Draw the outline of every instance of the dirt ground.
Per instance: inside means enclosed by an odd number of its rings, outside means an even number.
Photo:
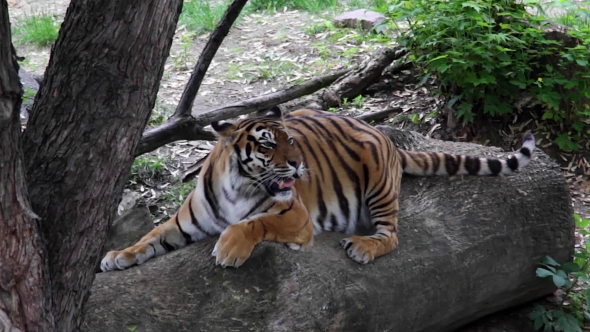
[[[194,114],[219,106],[285,88],[321,73],[352,66],[367,58],[375,48],[392,46],[394,42],[366,36],[354,30],[320,29],[330,19],[347,8],[339,8],[338,12],[328,11],[318,14],[312,14],[296,11],[245,15],[232,29],[215,58],[201,87],[193,109]],[[440,102],[426,87],[419,87],[416,78],[409,71],[397,75],[384,77],[381,83],[385,89],[377,90],[371,95],[345,102],[338,111],[350,114],[357,114],[393,107],[400,107],[409,114],[417,114],[419,125],[407,120],[395,126],[419,131],[435,138],[448,139],[456,136],[444,130],[438,118],[432,115],[440,106]],[[163,146],[146,157],[164,161],[164,169],[158,177],[141,179],[129,184],[128,189],[136,192],[147,201],[156,223],[164,220],[175,211],[186,194],[184,190],[175,193],[172,200],[167,192],[178,181],[174,179],[185,169],[206,153],[212,146],[211,142],[181,141]],[[153,117],[153,125],[157,125],[173,113],[208,35],[196,36],[183,26],[179,25],[161,84]],[[494,315],[460,331],[465,332],[488,331],[533,331],[526,316],[534,305],[527,305]],[[69,1],[64,0],[9,0],[9,13],[13,24],[27,15],[38,13],[53,13],[63,20]],[[590,218],[590,182],[586,176],[576,175],[565,162],[564,172],[572,188],[572,203],[576,211],[583,217]],[[42,75],[49,58],[49,48],[40,49],[29,45],[21,45],[16,41],[18,54],[27,58],[22,65],[27,71]],[[484,145],[502,139],[501,147],[510,149],[518,147],[523,130],[532,129],[526,126],[513,133],[505,128],[490,127],[488,131],[493,132],[494,139],[490,140],[482,135],[471,139]]]

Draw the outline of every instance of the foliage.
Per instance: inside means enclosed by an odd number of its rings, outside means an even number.
[[[22,99],[23,103],[30,100],[33,101],[36,94],[31,88],[27,87],[25,87],[23,93]]]
[[[22,20],[17,21],[12,30],[13,39],[16,43],[23,44],[33,44],[41,47],[48,46],[54,43],[58,36],[60,26],[59,25],[56,16],[43,13],[24,17]]]
[[[165,192],[162,196],[162,199],[168,203],[172,204],[176,207],[184,202],[184,201],[195,187],[195,184],[192,182],[183,183],[180,179],[175,177],[171,182],[171,185],[167,188]]]
[[[585,326],[584,323],[590,323],[590,288],[588,284],[590,281],[590,271],[589,267],[590,253],[590,220],[582,218],[578,214],[574,215],[579,234],[583,236],[585,240],[582,247],[577,248],[572,262],[568,262],[561,265],[547,255],[543,260],[540,267],[536,270],[536,276],[543,278],[551,278],[556,287],[563,289],[565,295],[561,301],[558,308],[554,310],[548,310],[542,306],[537,306],[534,312],[530,314],[530,318],[533,322],[536,330],[551,331],[576,332],[582,332],[581,327]],[[566,302],[570,303],[568,307],[564,306]]]
[[[212,5],[209,0],[192,0],[190,1],[185,1],[179,19],[179,23],[185,25],[190,30],[197,34],[201,34],[213,31],[221,18],[227,9],[227,1],[223,1]]]
[[[391,0],[388,13],[398,33],[396,40],[410,51],[410,57],[423,74],[422,82],[426,82],[434,74],[440,81],[440,93],[447,99],[447,107],[454,110],[465,125],[481,115],[499,116],[513,113],[511,102],[523,89],[532,92],[544,107],[543,119],[559,124],[568,124],[572,128],[557,142],[563,149],[574,149],[578,146],[572,142],[589,133],[590,115],[589,103],[590,95],[589,53],[590,29],[582,26],[568,32],[571,36],[583,41],[579,46],[565,47],[556,41],[547,39],[543,28],[549,23],[541,16],[535,16],[527,11],[530,6],[541,8],[538,0],[528,0],[524,2],[489,0],[474,1],[452,0],[421,0],[413,1]]]
[[[152,156],[148,155],[144,155],[136,158],[133,163],[131,169],[130,180],[134,182],[143,181],[149,181],[153,179],[157,179],[163,177],[163,171],[167,169],[163,158],[159,158]]]

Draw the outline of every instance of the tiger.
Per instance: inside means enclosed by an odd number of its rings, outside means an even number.
[[[273,106],[264,117],[240,119],[235,122],[213,122],[211,126],[218,136],[217,144],[203,160],[196,186],[176,213],[167,221],[154,228],[134,245],[122,250],[108,252],[101,262],[101,271],[122,270],[198,241],[219,235],[212,252],[217,266],[238,268],[249,258],[256,245],[265,241],[281,243],[296,251],[311,245],[314,236],[326,230],[348,234],[340,242],[347,256],[358,263],[365,264],[394,250],[398,245],[398,216],[400,188],[402,173],[416,176],[453,175],[495,176],[513,173],[530,163],[536,140],[531,133],[525,133],[520,150],[506,159],[483,158],[434,152],[419,152],[396,149],[393,141],[381,131],[361,120],[328,112],[302,109],[283,115],[279,107]],[[360,226],[373,231],[368,235],[355,235]]]

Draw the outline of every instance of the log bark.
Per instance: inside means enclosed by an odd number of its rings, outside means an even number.
[[[115,214],[133,159],[133,155],[154,104],[182,5],[182,0],[117,1],[113,0],[79,0],[70,4],[53,50],[43,82],[37,95],[23,139],[26,173],[33,210],[42,218],[41,231],[47,242],[49,270],[51,277],[53,312],[56,322],[55,331],[76,331],[81,324],[82,308],[88,299],[90,287],[94,279],[94,271],[110,224]]]
[[[51,310],[50,286],[47,267],[45,250],[36,221],[37,217],[32,211],[30,204],[25,176],[21,146],[20,108],[23,92],[19,81],[16,55],[12,46],[7,1],[0,0],[0,37],[0,74],[0,331],[50,331],[54,321]]]
[[[399,232],[400,246],[394,252],[363,266],[348,259],[338,243],[343,234],[325,233],[317,236],[312,247],[306,251],[295,252],[276,244],[265,243],[258,246],[249,260],[239,270],[216,268],[210,254],[217,239],[210,239],[160,257],[128,270],[97,274],[85,316],[84,331],[116,331],[135,326],[138,331],[348,331],[450,331],[488,314],[553,292],[552,282],[535,277],[536,264],[547,254],[562,262],[570,259],[574,249],[574,222],[568,187],[557,165],[544,153],[537,151],[532,161],[523,171],[507,177],[407,177],[402,180]],[[428,139],[416,133],[403,132],[380,126],[398,145],[404,148],[484,155],[503,155],[498,149],[463,143],[444,142]]]

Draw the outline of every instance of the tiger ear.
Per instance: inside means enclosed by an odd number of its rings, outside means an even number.
[[[227,136],[234,132],[236,128],[234,124],[230,122],[225,122],[213,121],[211,124],[212,128],[221,136]]]
[[[281,119],[282,117],[282,112],[278,106],[274,106],[272,107],[265,112],[267,113],[263,116],[265,117],[273,119]]]

